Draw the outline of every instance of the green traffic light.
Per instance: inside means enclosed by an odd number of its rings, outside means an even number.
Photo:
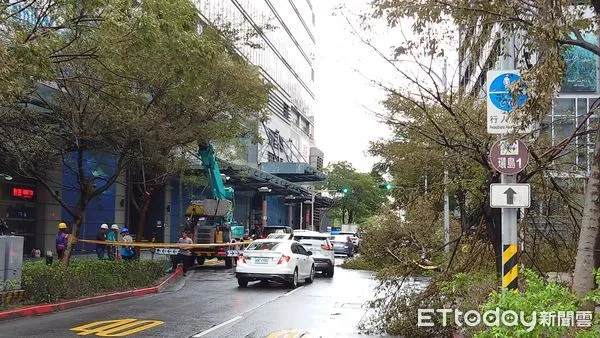
[[[387,190],[391,190],[393,186],[391,185],[393,184],[389,183],[385,185],[385,187]]]
[[[342,191],[344,194],[347,194],[349,190],[348,188],[343,188]]]

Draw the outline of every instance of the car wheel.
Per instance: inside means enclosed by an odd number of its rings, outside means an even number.
[[[325,277],[332,278],[334,275],[334,265],[331,265],[327,270],[325,275],[327,276]]]
[[[315,273],[315,269],[314,265],[312,265],[310,275],[310,277],[305,279],[305,282],[308,283],[312,283],[314,279]]]
[[[233,258],[229,257],[226,257],[225,260],[225,267],[228,268],[233,268]]]
[[[196,259],[197,264],[201,266],[202,265],[204,265],[205,261],[205,257],[200,256],[199,255]]]
[[[242,288],[246,288],[248,284],[248,280],[243,278],[239,278],[237,279],[238,281],[238,286]]]
[[[295,289],[296,288],[297,288],[299,284],[298,277],[298,270],[297,267],[294,271],[292,282],[290,284],[291,287]]]

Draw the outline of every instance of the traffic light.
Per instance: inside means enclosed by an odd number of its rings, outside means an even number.
[[[378,186],[382,189],[385,189],[389,191],[391,191],[393,189],[394,185],[391,181],[390,183],[387,183],[381,184]]]
[[[345,187],[341,189],[341,192],[345,195],[347,195],[349,192],[349,188],[347,187]]]

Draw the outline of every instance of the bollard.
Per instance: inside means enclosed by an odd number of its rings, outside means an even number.
[[[45,256],[46,264],[48,265],[52,265],[53,259],[53,254],[51,250],[48,250],[46,253],[46,258]]]

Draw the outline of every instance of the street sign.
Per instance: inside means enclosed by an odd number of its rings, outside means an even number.
[[[514,183],[512,184],[490,184],[490,206],[493,208],[530,208],[530,184],[518,184]]]
[[[516,129],[521,133],[529,133],[532,129],[532,125],[522,130],[519,125],[509,118],[509,113],[513,111],[514,109],[523,105],[527,99],[527,95],[524,87],[519,89],[519,93],[515,97],[510,88],[512,84],[520,80],[519,70],[505,70],[501,71],[487,71],[487,132],[490,134],[508,134]]]
[[[503,174],[512,175],[519,173],[525,169],[528,163],[529,156],[527,147],[524,142],[520,140],[510,143],[506,140],[498,140],[491,146],[489,158],[492,166],[499,172]]]
[[[177,255],[180,251],[180,249],[176,248],[156,248],[155,251],[156,254],[169,255]]]

